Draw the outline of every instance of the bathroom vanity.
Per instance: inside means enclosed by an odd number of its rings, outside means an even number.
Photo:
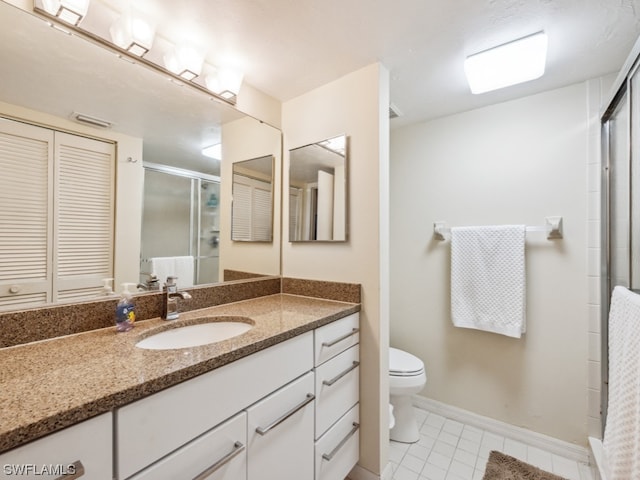
[[[140,322],[131,332],[116,334],[113,327],[0,350],[0,362],[3,366],[0,396],[3,406],[0,428],[0,478],[11,478],[19,468],[28,469],[22,478],[160,479],[187,478],[234,479],[343,479],[359,459],[359,304],[279,294],[184,313],[177,322],[189,323],[205,315],[249,317],[255,325],[247,332],[224,341],[197,347],[165,350],[146,350],[135,346],[139,340],[167,327],[159,318]],[[42,467],[50,468],[51,475],[42,475]]]

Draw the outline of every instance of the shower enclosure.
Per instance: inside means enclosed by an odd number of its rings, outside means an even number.
[[[148,258],[156,257],[194,256],[194,285],[219,282],[219,213],[220,181],[218,177],[156,164],[144,163],[144,187],[141,244],[141,269],[140,282],[145,283],[149,278]],[[161,284],[167,279],[159,279]]]
[[[608,320],[611,294],[614,287],[620,285],[640,293],[640,130],[637,125],[640,121],[640,79],[638,55],[640,51],[640,45],[636,44],[634,49],[617,80],[615,94],[601,117],[602,148],[602,255],[601,310],[602,384],[602,407],[601,416],[604,426],[607,410],[608,388]]]

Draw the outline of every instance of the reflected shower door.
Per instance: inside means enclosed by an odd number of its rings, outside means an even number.
[[[195,285],[218,282],[219,248],[219,182],[174,173],[177,169],[170,171],[162,171],[160,167],[149,168],[145,167],[141,246],[141,271],[140,282],[145,283],[149,277],[148,259],[154,257],[194,256],[194,278],[190,281]],[[160,278],[160,284],[164,283],[166,279]]]

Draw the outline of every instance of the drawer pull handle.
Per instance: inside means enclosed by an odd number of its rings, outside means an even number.
[[[308,393],[306,396],[305,400],[296,406],[290,411],[286,413],[272,423],[266,427],[260,427],[256,428],[256,432],[261,435],[264,435],[287,419],[300,410],[315,399],[315,395]]]
[[[353,328],[352,331],[340,337],[339,337],[332,341],[328,342],[324,342],[323,341],[322,346],[327,347],[331,347],[344,340],[354,335],[359,332],[359,328]]]
[[[73,469],[67,474],[65,474],[57,478],[56,480],[72,480],[77,479],[85,475],[85,471],[84,466],[80,460],[79,460],[72,463]]]
[[[210,476],[213,473],[229,462],[238,455],[245,450],[246,446],[237,440],[234,444],[233,450],[224,456],[194,478],[194,480],[203,480]]]
[[[324,385],[331,386],[334,384],[343,377],[359,366],[359,362],[357,361],[353,361],[352,365],[347,369],[339,374],[335,377],[330,380],[325,380],[322,382]]]
[[[352,436],[356,433],[360,426],[359,423],[353,422],[353,427],[351,430],[333,450],[328,454],[322,454],[322,458],[330,462],[337,453]]]

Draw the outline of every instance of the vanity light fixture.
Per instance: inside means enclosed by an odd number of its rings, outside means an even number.
[[[76,26],[79,24],[87,13],[90,0],[42,0],[43,8],[50,14],[69,24]]]
[[[204,49],[195,48],[191,46],[176,46],[165,40],[155,30],[154,26],[147,21],[134,9],[125,11],[116,21],[109,25],[114,16],[112,10],[104,3],[100,1],[91,3],[90,21],[78,26],[87,13],[90,0],[33,0],[33,10],[51,26],[68,34],[76,35],[110,50],[129,63],[141,65],[168,77],[172,81],[180,86],[187,85],[206,94],[211,98],[221,100],[235,106],[243,77],[242,73],[234,69],[219,68],[209,65],[203,75],[205,55]],[[208,78],[208,71],[216,72],[215,76]]]
[[[521,83],[541,77],[544,73],[548,40],[545,32],[541,31],[536,33],[472,55],[466,58],[464,65],[465,72],[472,94],[478,94]]]
[[[217,160],[221,160],[222,155],[221,154],[221,144],[219,143],[203,148],[201,154],[203,155]]]
[[[198,77],[201,73],[204,62],[204,55],[194,48],[185,46],[181,47],[175,47],[171,49],[165,54],[163,58],[165,66],[168,70],[186,80],[191,81]]]
[[[226,99],[232,99],[238,95],[243,79],[243,74],[237,70],[229,68],[218,67],[214,72],[205,77],[205,82],[208,89],[220,96]]]
[[[155,29],[144,19],[139,15],[132,12],[120,16],[111,26],[109,31],[113,42],[121,48],[137,56],[141,57],[145,55],[152,47],[155,34]]]

